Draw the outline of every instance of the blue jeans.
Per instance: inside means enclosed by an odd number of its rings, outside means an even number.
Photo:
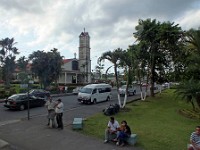
[[[117,135],[117,136],[119,143],[124,143],[127,139],[128,137],[129,139],[130,135],[122,131],[119,131]]]

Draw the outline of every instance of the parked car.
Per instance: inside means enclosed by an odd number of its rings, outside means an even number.
[[[133,95],[137,94],[136,93],[136,88],[132,85],[131,84],[128,88],[127,94],[128,96]],[[128,86],[124,85],[120,87],[119,90],[119,94],[122,96],[124,96],[126,92],[126,87]]]
[[[72,92],[75,96],[76,95],[79,93],[82,88],[82,87],[79,86],[77,87],[75,89],[74,88]]]
[[[15,94],[9,97],[5,101],[4,107],[6,107],[10,109],[14,109],[23,110],[27,108],[28,106],[28,98],[29,100],[30,108],[33,107],[35,107],[44,106],[44,105],[46,102],[44,98],[36,97],[32,95],[29,95],[29,98],[27,93],[22,93],[20,94]]]
[[[50,96],[50,92],[42,89],[33,89],[29,91],[29,94],[32,96],[43,98],[48,99],[46,98]]]

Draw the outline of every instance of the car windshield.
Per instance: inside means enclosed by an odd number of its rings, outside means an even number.
[[[30,90],[29,92],[30,94],[35,93],[35,90]]]
[[[126,85],[124,85],[120,88],[122,89],[126,89]]]
[[[31,94],[33,94],[37,92],[44,92],[44,90],[40,89],[33,89],[28,92]]]
[[[81,94],[82,93],[86,93],[90,94],[92,91],[92,89],[90,88],[84,88],[80,89]]]
[[[128,86],[124,85],[120,88],[122,89],[126,89],[126,87]],[[127,87],[129,88],[129,89],[133,87],[131,85]]]
[[[22,98],[25,98],[27,96],[25,95],[13,95],[7,98],[9,99],[18,100]]]

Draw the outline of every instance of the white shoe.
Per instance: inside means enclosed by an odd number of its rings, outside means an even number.
[[[117,142],[116,145],[119,146],[119,142]]]

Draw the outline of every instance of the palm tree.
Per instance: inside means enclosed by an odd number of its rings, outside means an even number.
[[[186,100],[189,103],[191,103],[193,110],[196,110],[195,104],[195,100],[198,107],[199,109],[200,107],[200,81],[194,80],[192,77],[190,80],[182,82],[179,86],[178,84],[178,86],[175,92],[176,92],[178,96],[182,96],[182,98]]]
[[[126,86],[126,90],[124,99],[122,107],[123,108],[125,107],[127,99],[128,88],[131,83],[132,85],[133,77],[133,70],[134,56],[132,50],[134,49],[129,49],[126,51],[122,51],[120,57],[121,55],[120,60],[120,66],[124,68],[125,68],[125,73],[127,77]]]
[[[119,85],[118,78],[117,69],[120,58],[121,58],[122,50],[121,48],[118,48],[113,51],[114,52],[108,51],[102,54],[102,57],[101,55],[100,60],[105,60],[105,59],[109,61],[113,64],[114,68],[115,77],[116,81],[117,90],[118,94],[118,102],[121,108],[121,103],[119,91]]]
[[[0,60],[3,73],[3,77],[5,81],[5,85],[8,86],[9,86],[12,75],[13,71],[14,73],[15,67],[15,60],[16,56],[15,55],[19,54],[18,49],[15,47],[13,46],[17,43],[15,41],[14,43],[14,38],[8,39],[10,38],[7,38],[0,40]]]

